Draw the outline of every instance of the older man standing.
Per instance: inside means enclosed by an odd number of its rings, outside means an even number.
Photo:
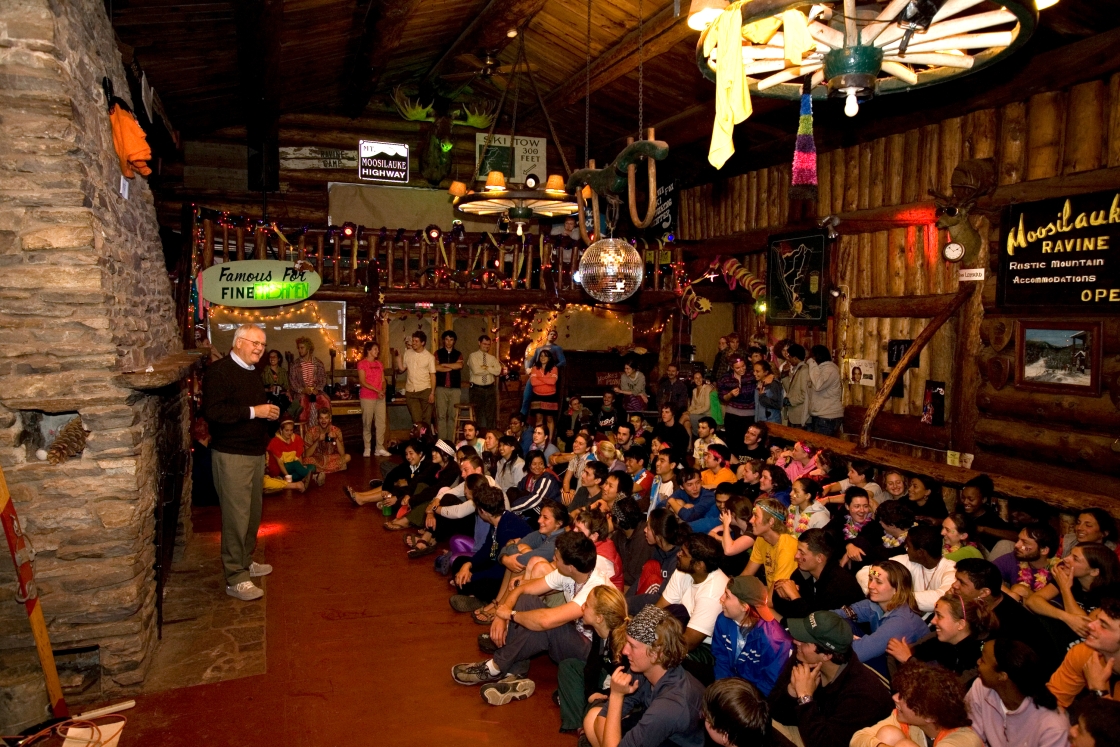
[[[280,415],[278,406],[269,404],[255,365],[265,352],[266,336],[262,329],[253,325],[242,325],[235,332],[231,353],[208,367],[203,380],[202,413],[209,425],[214,479],[222,514],[221,551],[227,594],[243,601],[255,600],[263,596],[263,591],[249,579],[272,573],[271,565],[252,562],[262,511],[262,489],[266,458],[266,448],[274,426],[268,421],[276,421]]]

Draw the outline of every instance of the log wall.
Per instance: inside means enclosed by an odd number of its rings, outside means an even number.
[[[818,154],[818,217],[929,201],[929,189],[948,194],[953,170],[962,159],[994,158],[1002,194],[1011,184],[1028,196],[1031,182],[1081,175],[1078,179],[1092,186],[1096,172],[1109,187],[1120,164],[1120,72],[1109,77],[1042,94],[995,109],[985,109],[867,142]],[[988,379],[991,366],[1015,366],[1014,342],[996,352],[990,345],[990,327],[998,321],[1012,326],[1017,317],[998,314],[995,308],[995,256],[993,251],[983,292],[983,311],[963,312],[940,331],[921,354],[918,368],[905,374],[904,397],[891,400],[883,412],[911,418],[912,429],[926,428],[917,423],[927,379],[947,382],[946,417],[956,412],[964,431],[955,430],[950,447],[976,453],[975,467],[1048,483],[1070,478],[1070,469],[1096,473],[1103,487],[1093,492],[1118,495],[1114,509],[1120,510],[1120,411],[1107,390],[1098,398],[1027,393],[1015,389],[1012,380],[999,389]],[[956,293],[956,268],[940,258],[947,233],[922,223],[870,233],[842,234],[832,258],[831,281],[840,291],[827,332],[770,328],[771,341],[789,336],[808,343],[824,336],[837,361],[848,358],[877,359],[882,383],[889,339],[915,339],[929,318],[876,318],[848,313],[852,300]],[[787,192],[790,170],[783,164],[682,191],[679,219],[681,240],[698,241],[762,230],[777,233],[793,226]],[[1115,381],[1120,368],[1120,318],[1104,318],[1103,380]],[[938,460],[945,457],[928,445],[943,438],[905,438],[907,420],[895,419],[887,430]],[[997,247],[1000,229],[998,211],[972,218],[987,243]],[[848,384],[844,402],[854,411],[870,403],[875,390]],[[764,277],[766,253],[758,253],[756,240],[743,265]],[[753,309],[739,313],[740,331],[757,332]],[[982,250],[982,262],[990,262],[986,245]],[[956,408],[949,403],[963,395]]]

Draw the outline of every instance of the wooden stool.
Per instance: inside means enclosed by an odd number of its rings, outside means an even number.
[[[455,405],[454,441],[457,442],[462,439],[462,425],[468,422],[476,422],[473,404],[464,404],[460,403]],[[450,445],[454,446],[454,442]]]

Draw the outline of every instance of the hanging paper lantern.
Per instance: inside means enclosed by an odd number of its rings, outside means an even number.
[[[580,281],[583,288],[592,298],[605,303],[615,303],[627,299],[639,289],[644,276],[644,262],[635,248],[625,240],[614,238],[608,238],[593,242],[582,255],[579,265]]]

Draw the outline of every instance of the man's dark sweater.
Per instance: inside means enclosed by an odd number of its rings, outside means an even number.
[[[816,747],[847,747],[856,731],[876,723],[887,717],[895,707],[889,688],[880,676],[860,662],[853,651],[849,662],[829,684],[817,688],[810,702],[801,705],[788,692],[793,666],[797,664],[796,656],[791,656],[769,695],[770,715],[775,721],[790,727],[797,727],[804,744]]]
[[[490,526],[485,540],[474,555],[470,558],[472,579],[494,578],[501,579],[506,569],[498,561],[501,550],[512,541],[519,540],[532,532],[525,520],[511,511],[505,511],[501,516],[496,527]]]
[[[798,589],[801,598],[794,600],[786,600],[778,594],[773,594],[773,605],[775,610],[784,617],[805,617],[816,611],[837,609],[861,600],[864,596],[862,589],[852,574],[831,560],[824,567],[819,578],[815,580],[811,575],[796,570],[791,577]]]
[[[658,422],[653,431],[653,436],[660,440],[663,448],[669,448],[671,452],[671,457],[675,463],[682,463],[688,453],[690,445],[690,434],[679,422],[675,422],[671,427],[663,422]]]
[[[230,354],[209,365],[204,375],[202,390],[202,414],[208,424],[211,437],[210,448],[214,451],[238,455],[259,456],[264,455],[276,422],[262,418],[250,419],[250,408],[268,403],[265,391],[259,371],[242,368]]]

